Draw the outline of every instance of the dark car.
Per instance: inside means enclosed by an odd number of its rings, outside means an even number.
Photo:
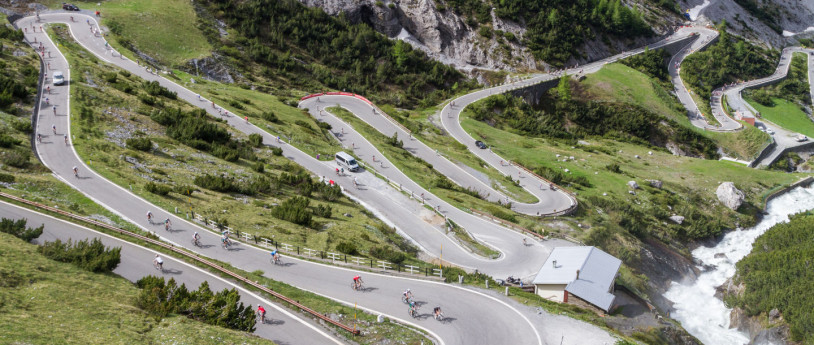
[[[76,6],[72,4],[67,3],[63,3],[62,6],[63,10],[72,11],[79,11],[79,8]]]
[[[475,144],[478,148],[483,149],[487,149],[487,145],[481,141],[479,141],[479,140],[475,142]]]

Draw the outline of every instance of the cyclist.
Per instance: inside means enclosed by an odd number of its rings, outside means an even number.
[[[78,167],[76,166],[73,167],[73,172],[76,178],[77,176],[78,178]]]
[[[66,146],[68,143],[68,138],[67,134],[64,134],[64,139]]]
[[[418,308],[415,302],[411,300],[410,300],[408,304],[409,305],[408,309],[408,313],[413,317],[416,317]]]
[[[56,134],[56,128],[55,124],[52,124],[52,129],[54,134]]]
[[[527,239],[525,238],[524,237],[522,241],[524,246],[528,246]]]
[[[222,243],[222,247],[225,248],[229,248],[227,247],[231,244],[228,238],[228,235],[224,233],[221,238]]]
[[[443,317],[443,315],[440,306],[436,306],[433,310],[433,314],[436,319],[440,321]]]
[[[196,230],[193,235],[193,244],[200,247],[200,241],[199,243],[200,236]]]
[[[155,267],[163,272],[163,259],[157,254],[156,254],[153,262]]]
[[[265,323],[265,317],[266,311],[262,306],[258,306],[257,313],[260,317],[262,325],[263,324]]]
[[[406,303],[412,302],[413,294],[412,295],[411,289],[408,288],[403,292],[402,301]]]
[[[166,218],[164,222],[165,230],[168,231],[171,227],[171,222],[169,218]]]
[[[37,142],[41,142],[42,138],[41,134],[38,133],[37,136]]]
[[[147,219],[150,224],[152,224],[152,219],[153,215],[151,211],[148,211],[147,214]]]
[[[45,104],[48,105],[49,105],[49,99],[47,96],[45,99]]]
[[[53,112],[55,116],[56,114],[56,107],[57,109],[56,105],[53,105]]]
[[[279,263],[279,255],[277,250],[276,249],[272,251],[271,250],[270,254],[274,263],[277,264]]]
[[[359,290],[361,287],[363,283],[363,281],[359,275],[357,275],[353,277],[354,290]]]

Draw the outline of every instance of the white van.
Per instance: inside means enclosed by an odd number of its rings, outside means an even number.
[[[338,152],[335,156],[336,163],[341,167],[353,172],[359,170],[359,166],[355,158],[348,154],[344,152]]]
[[[64,84],[64,77],[62,72],[60,71],[55,71],[53,75],[53,85],[60,85]]]

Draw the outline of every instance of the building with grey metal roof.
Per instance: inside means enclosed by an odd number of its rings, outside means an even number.
[[[622,261],[593,246],[580,246],[578,247],[558,247],[554,249],[534,279],[535,293],[545,298],[556,301],[567,302],[568,294],[572,294],[577,297],[607,312],[612,308],[614,300],[613,289],[615,279]]]

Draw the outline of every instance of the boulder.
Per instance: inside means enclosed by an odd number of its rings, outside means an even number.
[[[629,181],[627,184],[630,188],[635,190],[640,188],[638,184],[634,181]]]
[[[716,194],[719,200],[727,207],[733,210],[737,210],[740,207],[744,200],[744,193],[736,188],[733,182],[723,182],[717,189]]]
[[[684,219],[686,219],[683,216],[675,215],[669,217],[670,220],[680,225],[681,224],[682,224]]]
[[[663,185],[663,182],[659,180],[649,180],[649,182],[652,188],[653,187],[659,189],[661,189]]]

